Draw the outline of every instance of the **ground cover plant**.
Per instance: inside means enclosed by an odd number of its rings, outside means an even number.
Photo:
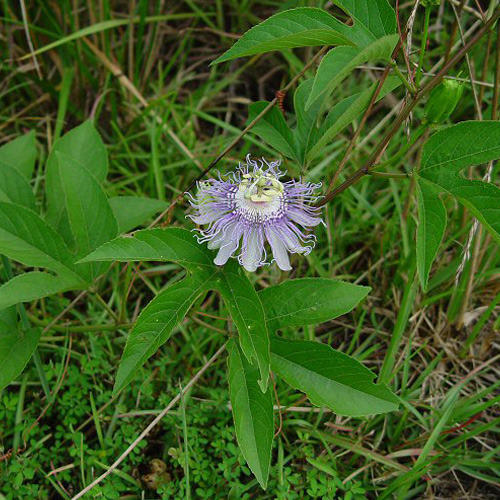
[[[453,498],[497,498],[500,487],[498,453],[498,341],[500,199],[495,162],[500,158],[499,84],[500,78],[500,8],[497,1],[441,1],[336,0],[332,2],[139,2],[3,2],[2,145],[0,149],[0,498]]]

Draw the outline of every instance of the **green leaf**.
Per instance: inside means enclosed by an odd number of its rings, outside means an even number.
[[[35,136],[34,130],[29,133],[19,137],[0,147],[0,168],[5,165],[16,169],[27,181],[31,180],[35,164],[37,154]]]
[[[105,180],[108,169],[108,161],[106,149],[99,135],[91,121],[87,121],[73,129],[56,141],[48,158],[46,168],[46,190],[48,206],[47,219],[52,225],[64,238],[68,244],[72,245],[73,239],[66,210],[66,202],[63,188],[61,181],[60,163],[57,158],[58,154],[66,155],[75,164],[85,169],[94,176],[99,183]]]
[[[264,394],[260,389],[258,384],[259,372],[254,366],[250,365],[242,354],[237,344],[232,342],[229,348],[228,377],[230,396],[237,440],[244,457],[246,461],[262,488],[266,489],[269,472],[274,428],[273,423],[273,405],[270,387]]]
[[[34,212],[24,207],[0,201],[0,253],[27,266],[46,268],[72,281],[81,282],[82,280],[73,264],[73,257],[59,234],[54,231],[49,225]]]
[[[84,168],[79,165],[68,156],[62,153],[57,153],[58,168],[61,188],[64,195],[65,209],[75,242],[76,258],[84,256],[104,243],[114,238],[118,232],[118,226],[106,196],[102,188],[95,178]],[[99,273],[96,267],[93,272],[94,277]]]
[[[106,148],[99,134],[91,121],[87,120],[80,125],[74,128],[58,140],[55,143],[49,157],[54,158],[57,153],[61,153],[70,157],[94,176],[99,182],[103,182],[106,178],[108,170],[108,160]]]
[[[119,233],[124,233],[139,226],[150,219],[155,214],[167,208],[168,204],[164,201],[156,199],[142,197],[128,196],[113,197],[108,200],[118,225],[118,229]]]
[[[387,0],[335,0],[333,2],[350,14],[356,24],[362,24],[364,28],[378,38],[396,32],[397,26],[395,12]]]
[[[441,130],[432,135],[424,146],[422,153],[422,161],[419,173],[422,177],[425,177],[432,181],[438,182],[441,176],[450,177],[449,173],[456,175],[466,167],[482,164],[500,158],[500,152],[500,121],[464,121]]]
[[[0,371],[0,391],[16,378],[21,373],[31,357],[38,343],[41,333],[40,329],[30,329],[25,332],[20,331],[0,319],[0,366],[2,367]]]
[[[120,364],[116,379],[114,391],[119,391],[128,384],[139,367],[168,339],[176,325],[180,323],[195,300],[205,291],[216,288],[213,278],[220,271],[212,262],[213,254],[197,242],[192,232],[184,229],[171,227],[164,229],[153,229],[138,231],[132,236],[120,237],[106,243],[84,258],[81,262],[104,261],[174,261],[187,268],[193,274],[174,284],[156,296],[142,312],[129,336]]]
[[[170,227],[163,229],[149,229],[138,231],[132,236],[119,237],[103,245],[81,260],[81,262],[104,261],[173,261],[191,270],[201,270],[207,267],[213,268],[213,254],[205,246],[198,243],[192,232],[185,229]]]
[[[332,108],[315,137],[316,142],[311,145],[311,149],[307,153],[307,158],[309,162],[322,153],[324,148],[331,140],[343,130],[358,116],[366,109],[371,99],[377,85],[375,82],[371,87],[360,93],[348,97],[340,102]],[[396,77],[389,77],[384,83],[377,98],[377,102],[402,84],[401,81]]]
[[[211,64],[216,64],[237,58],[266,52],[304,46],[365,43],[374,37],[363,25],[351,27],[344,24],[322,9],[306,7],[302,7],[277,13],[249,30],[227,51]]]
[[[469,209],[473,214],[491,233],[494,238],[500,242],[500,189],[492,183],[488,183],[478,180],[467,180],[459,173],[467,167],[482,164],[500,158],[500,121],[465,121],[457,124],[435,133],[423,146],[421,167],[418,175],[442,190],[451,194],[461,203]]]
[[[215,289],[220,292],[239,332],[242,350],[251,363],[255,359],[261,374],[261,386],[264,391],[268,383],[270,361],[268,334],[262,305],[254,288],[239,266],[235,261],[231,261],[222,268],[213,265],[213,254],[204,245],[200,245],[190,231],[172,227],[164,229],[154,229],[138,231],[131,237],[121,237],[104,244],[82,260],[80,262],[101,261],[134,261],[138,260],[173,261],[187,268],[196,278],[204,281],[205,289]],[[210,279],[213,275],[217,279]]]
[[[369,293],[370,287],[360,286],[338,280],[323,278],[303,278],[286,281],[280,284],[263,289],[258,294],[264,307],[268,326],[270,331],[289,326],[300,326],[321,323],[345,314],[355,308]]]
[[[0,286],[0,309],[6,308],[12,305],[23,302],[28,302],[58,293],[70,290],[80,289],[84,287],[84,283],[80,280],[73,279],[69,276],[55,276],[51,274],[43,272],[34,271],[24,273],[16,276]]]
[[[306,393],[314,405],[327,407],[338,414],[348,416],[361,416],[383,413],[398,409],[398,400],[385,385],[373,383],[375,374],[356,360],[343,353],[336,351],[327,345],[310,341],[294,341],[271,337],[271,354],[272,370],[294,388]]]
[[[26,178],[16,169],[6,164],[0,164],[0,201],[4,201],[23,205],[35,211],[35,198],[32,190]]]
[[[195,301],[205,289],[210,278],[210,273],[201,273],[198,275],[188,276],[181,281],[174,284],[158,294],[142,311],[128,337],[125,349],[120,362],[114,388],[115,394],[126,386],[137,373],[146,360],[156,352],[158,348],[168,340],[174,328],[181,323],[190,308]]]
[[[424,179],[419,178],[417,184],[417,191],[419,222],[417,227],[416,244],[417,267],[420,281],[424,292],[427,288],[429,274],[433,262],[435,258],[444,235],[447,219],[447,213],[442,201],[439,197],[439,191],[434,184],[430,183]]]
[[[300,85],[294,95],[294,106],[297,118],[297,126],[293,131],[289,129],[280,110],[273,108],[272,117],[267,121],[265,116],[261,121],[262,126],[257,125],[253,130],[266,142],[286,156],[296,159],[300,164],[304,164],[305,157],[309,161],[319,156],[330,141],[344,129],[365,110],[369,103],[376,87],[376,83],[361,93],[353,95],[341,101],[332,108],[320,128],[316,127],[325,95],[320,95],[311,107],[306,110],[306,102],[312,89],[313,79],[308,79]],[[389,77],[384,84],[378,96],[377,102],[402,84],[398,77]],[[249,121],[254,118],[265,106],[266,102],[258,102],[250,105],[249,114]]]
[[[274,107],[253,127],[252,132],[256,134],[277,151],[290,158],[296,158],[294,140],[292,132],[288,126],[281,112],[278,108]],[[251,122],[269,103],[265,101],[259,101],[249,105],[249,114],[247,124]]]
[[[317,71],[311,91],[306,104],[306,108],[308,108],[321,97],[331,93],[356,67],[369,61],[388,61],[397,42],[398,38],[398,34],[390,34],[374,41],[366,47],[361,47],[357,46],[353,47],[345,46],[337,47],[329,51],[321,61]]]
[[[294,131],[295,140],[297,145],[297,155],[301,164],[304,164],[305,154],[316,141],[318,132],[316,125],[321,109],[323,103],[323,99],[318,99],[306,110],[306,103],[311,91],[313,85],[314,79],[311,78],[301,83],[298,87],[294,94],[294,107],[297,121],[297,125]]]
[[[261,377],[259,383],[262,391],[266,391],[268,383],[270,362],[269,337],[263,307],[257,293],[237,262],[231,259],[223,268],[215,283],[215,287],[221,294],[232,319],[238,330],[241,349],[250,363],[256,363],[259,369]]]

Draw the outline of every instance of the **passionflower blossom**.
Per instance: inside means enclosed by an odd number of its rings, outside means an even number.
[[[266,239],[269,244],[275,262],[283,270],[291,270],[288,253],[308,254],[314,246],[315,240],[314,235],[305,233],[299,226],[305,229],[317,225],[321,222],[320,209],[311,205],[318,197],[313,194],[321,185],[293,180],[285,182],[279,180],[285,173],[279,170],[280,161],[267,162],[264,158],[255,161],[248,154],[245,163],[240,162],[236,170],[223,178],[206,180],[197,183],[197,193],[195,197],[188,194],[190,203],[194,209],[194,213],[188,216],[199,226],[207,225],[206,229],[197,229],[199,243],[208,242],[208,249],[219,249],[213,263],[223,265],[238,251],[237,258],[246,270],[253,272],[259,267],[267,264]]]

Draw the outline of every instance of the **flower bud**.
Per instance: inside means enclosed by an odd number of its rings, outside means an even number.
[[[464,87],[462,83],[455,80],[445,80],[433,89],[425,106],[424,113],[428,122],[433,123],[442,123],[452,114],[462,95]]]

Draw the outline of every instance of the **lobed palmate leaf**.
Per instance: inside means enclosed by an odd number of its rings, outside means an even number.
[[[471,211],[474,216],[480,221],[496,240],[500,242],[500,190],[496,185],[479,180],[468,180],[460,173],[467,167],[483,164],[500,158],[500,121],[465,121],[438,131],[425,144],[422,153],[421,167],[418,173],[419,197],[419,227],[417,231],[417,265],[422,288],[426,288],[430,269],[442,239],[446,225],[446,212],[439,197],[442,192],[450,194]]]
[[[179,307],[174,316],[176,320],[182,320],[190,306],[203,291],[216,290],[220,292],[239,332],[241,349],[250,362],[258,365],[261,375],[260,385],[264,391],[268,383],[270,360],[268,334],[263,310],[256,292],[239,266],[234,262],[230,262],[223,268],[215,266],[212,253],[205,246],[198,243],[191,232],[180,228],[140,230],[131,237],[121,237],[104,244],[81,261],[125,261],[148,260],[177,262],[189,271],[191,279],[182,285],[186,295],[191,287],[195,292],[186,308],[178,301]],[[144,335],[141,328],[134,328],[129,336],[125,351],[130,358],[129,344],[133,345],[135,363],[127,363],[127,370],[120,375],[120,388],[126,384],[121,380],[129,380],[128,373],[133,374],[159,346],[167,340],[173,327],[180,321],[175,321],[167,328],[168,332],[163,331],[153,339],[155,348],[151,351],[144,340],[136,341],[135,337]],[[168,297],[168,288],[153,299],[148,307],[143,311],[141,321],[150,325],[150,312],[160,314],[162,294]],[[155,319],[159,330],[164,326],[157,315]],[[158,310],[156,302],[161,303]],[[150,329],[148,335],[155,331]]]

